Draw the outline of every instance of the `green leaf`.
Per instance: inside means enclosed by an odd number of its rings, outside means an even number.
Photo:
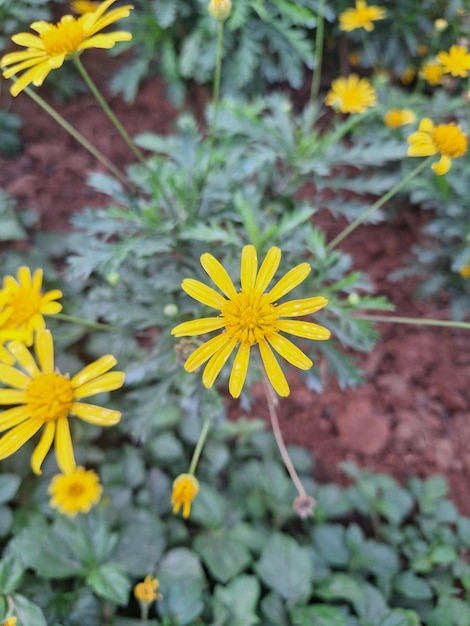
[[[0,562],[0,589],[2,594],[9,594],[13,593],[19,584],[24,572],[24,568],[20,559],[12,555],[10,555],[3,558]]]
[[[162,522],[150,511],[144,510],[138,510],[131,513],[125,526],[119,531],[119,538],[116,549],[113,555],[113,560],[121,565],[129,575],[138,577],[143,572],[150,572],[154,570],[157,562],[161,557],[165,546],[165,529]]]
[[[332,566],[345,568],[349,561],[351,554],[345,543],[344,536],[344,527],[336,524],[323,524],[313,528],[313,534],[314,544],[315,548],[327,563]]]
[[[251,556],[245,545],[238,540],[233,534],[230,529],[220,529],[222,530],[210,531],[199,534],[196,538],[194,544],[194,548],[202,558],[204,563],[215,578],[222,583],[226,583],[233,578],[247,567],[251,561]]]
[[[255,576],[243,575],[234,579],[227,586],[216,585],[214,595],[214,619],[216,623],[222,623],[226,626],[252,626],[261,622],[257,614],[257,606],[260,594],[260,584],[258,580]]]
[[[351,603],[359,615],[362,612],[364,607],[364,584],[359,582],[355,579],[346,574],[338,573],[330,577],[315,590],[315,593],[321,598],[325,600],[345,600]]]
[[[308,596],[310,589],[313,575],[312,568],[312,553],[308,548],[300,546],[292,537],[279,533],[275,533],[270,537],[261,553],[261,558],[255,566],[255,570],[267,586],[278,593],[286,600],[297,601]]]
[[[410,512],[413,506],[413,499],[409,492],[404,489],[398,487],[394,487],[384,491],[381,497],[376,501],[375,506],[376,510],[384,516],[389,522],[400,525]]]
[[[290,622],[287,615],[284,603],[278,595],[272,592],[271,592],[264,596],[261,602],[261,608],[262,616],[272,624],[276,626],[290,626]]]
[[[209,485],[201,482],[200,488],[191,510],[191,519],[206,528],[218,528],[223,525],[227,512],[228,504],[225,498],[215,489]]]
[[[429,557],[432,562],[437,565],[443,565],[453,563],[457,558],[457,553],[454,547],[450,545],[438,545],[433,548],[430,553]]]
[[[47,626],[47,623],[43,613],[39,606],[38,606],[20,594],[12,594],[11,599],[14,609],[14,613],[18,620],[18,626]]]
[[[413,610],[398,608],[400,609],[393,609],[385,619],[380,622],[379,626],[420,626],[421,623],[419,615]]]
[[[124,606],[128,603],[131,586],[131,582],[120,566],[112,563],[108,563],[100,566],[89,573],[86,578],[87,583],[99,597],[103,598],[112,602],[120,606]]]
[[[408,571],[406,571],[396,576],[394,583],[394,587],[396,591],[406,598],[419,599],[423,600],[432,598],[433,594],[431,588],[425,580]]]
[[[470,518],[464,517],[459,517],[457,521],[457,532],[459,540],[467,547],[470,547]]]
[[[0,505],[10,501],[16,494],[20,485],[21,481],[20,477],[15,474],[10,474],[6,473],[0,475]]]
[[[317,605],[302,607],[294,607],[290,612],[290,616],[293,622],[294,626],[347,626],[348,623],[345,614],[340,609],[324,604],[317,604]]]

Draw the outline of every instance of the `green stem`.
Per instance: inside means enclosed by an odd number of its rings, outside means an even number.
[[[100,323],[69,315],[61,313],[56,313],[58,314],[54,314],[54,318],[58,319],[62,321],[73,323],[92,328],[98,330],[102,330],[111,331],[116,329],[112,325]]]
[[[315,43],[315,64],[312,79],[309,103],[311,105],[317,100],[319,93],[320,86],[323,55],[324,35],[324,11],[326,0],[320,0],[317,15],[318,20],[317,25]]]
[[[352,317],[359,319],[377,322],[385,322],[403,324],[428,326],[454,328],[470,329],[470,323],[454,321],[452,320],[444,320],[408,317],[394,316],[380,315],[354,314]]]
[[[105,167],[122,182],[127,185],[128,183],[127,179],[111,161],[96,148],[80,133],[70,124],[41,97],[35,92],[28,87],[26,87],[23,91],[47,113],[51,117],[67,132],[91,154]]]
[[[209,152],[207,168],[207,173],[209,172],[212,159],[213,146],[215,135],[220,99],[220,89],[222,65],[223,47],[224,20],[219,20],[218,23],[217,39],[216,58],[216,63],[214,72],[213,103],[213,114],[211,124],[209,131]]]
[[[72,58],[81,76],[92,93],[107,116],[113,124],[125,142],[129,147],[140,163],[146,168],[148,167],[145,159],[142,153],[135,144],[104,98],[86,70],[78,55],[74,55]]]
[[[200,436],[193,454],[188,472],[190,475],[194,476],[201,453],[210,428],[210,419],[206,418],[203,425]]]
[[[381,207],[425,168],[433,157],[431,156],[423,161],[413,170],[391,189],[378,200],[362,213],[342,231],[326,246],[327,250],[331,250],[335,247],[370,216],[373,212],[377,210]]]

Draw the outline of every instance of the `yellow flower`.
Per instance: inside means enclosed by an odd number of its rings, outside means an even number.
[[[415,113],[408,109],[399,109],[395,108],[388,111],[384,118],[384,122],[387,127],[394,129],[398,128],[405,125],[413,123],[416,119]]]
[[[14,97],[32,82],[36,87],[41,85],[51,70],[59,68],[68,57],[76,55],[89,48],[112,48],[119,41],[129,41],[132,37],[131,33],[121,31],[109,33],[99,33],[111,24],[129,15],[132,5],[126,5],[105,13],[116,0],[104,0],[94,12],[85,14],[77,18],[70,15],[63,16],[59,22],[54,24],[43,21],[38,21],[31,24],[30,28],[39,34],[23,33],[16,34],[12,38],[13,42],[28,49],[21,51],[8,53],[0,61],[1,68],[9,68],[3,71],[4,78],[9,78],[26,69],[9,90]]]
[[[73,0],[70,4],[73,11],[78,14],[83,15],[87,13],[91,13],[97,10],[99,6],[99,2],[95,2],[91,0]]]
[[[0,363],[0,382],[13,388],[0,388],[0,405],[18,405],[0,413],[0,432],[10,430],[0,438],[0,460],[7,458],[18,450],[44,426],[44,430],[31,458],[31,466],[34,473],[41,474],[41,466],[54,441],[57,461],[60,470],[66,474],[74,471],[76,466],[74,456],[68,419],[69,413],[87,422],[100,426],[112,426],[120,420],[120,412],[80,401],[91,396],[120,388],[124,381],[124,373],[118,371],[108,372],[117,363],[113,355],[104,356],[85,367],[77,374],[71,378],[54,369],[54,349],[52,336],[49,330],[39,330],[36,334],[34,345],[37,362],[22,342],[16,341],[8,343],[8,350],[18,362],[16,367]]]
[[[411,84],[415,78],[416,76],[416,71],[414,67],[410,66],[408,66],[403,72],[400,77],[400,81],[405,85]]]
[[[470,278],[470,265],[468,264],[466,264],[459,269],[459,273],[461,277],[466,279],[469,278]]]
[[[207,8],[209,13],[211,17],[217,20],[222,21],[226,20],[230,14],[232,6],[231,0],[210,0]]]
[[[355,66],[359,65],[361,60],[361,56],[359,52],[357,51],[353,51],[348,54],[347,58],[350,65]]]
[[[148,604],[154,601],[158,600],[162,598],[161,594],[157,592],[159,585],[159,580],[154,578],[150,574],[145,577],[144,581],[139,583],[135,585],[134,590],[134,595],[136,599],[141,602]]]
[[[430,60],[423,64],[420,70],[420,73],[425,80],[431,85],[438,85],[441,83],[442,77],[444,73],[442,65],[435,60]]]
[[[428,50],[428,46],[422,43],[419,43],[417,47],[417,51],[419,56],[423,56],[427,54]]]
[[[346,78],[338,78],[332,81],[331,88],[325,99],[325,104],[343,113],[362,113],[372,106],[376,104],[376,93],[374,88],[368,79],[362,78],[355,74],[351,74]]]
[[[439,18],[434,21],[434,28],[436,32],[443,32],[448,26],[448,21],[442,18]]]
[[[191,509],[191,505],[199,490],[199,482],[192,474],[182,473],[173,481],[173,486],[171,502],[173,508],[172,510],[174,514],[178,513],[182,506],[183,510],[182,514],[184,518],[188,518]]]
[[[14,616],[8,618],[3,622],[2,622],[1,626],[16,626],[17,622],[17,618]]]
[[[28,346],[32,344],[34,331],[45,327],[43,315],[53,315],[59,313],[62,309],[62,305],[55,301],[62,296],[62,291],[55,289],[43,294],[41,290],[43,274],[42,269],[36,269],[32,276],[29,267],[21,266],[17,272],[17,280],[12,276],[6,276],[3,283],[3,287],[0,291],[0,342],[15,339],[25,341]]]
[[[442,65],[444,73],[448,73],[455,77],[466,77],[470,69],[470,54],[465,46],[452,45],[448,52],[439,52],[437,55],[438,62]]]
[[[356,5],[355,9],[348,9],[339,15],[340,25],[340,29],[344,31],[351,31],[358,28],[363,28],[367,31],[372,31],[374,28],[373,21],[383,19],[386,15],[386,10],[376,5],[372,5],[368,6],[364,0],[356,0],[355,5]]]
[[[47,492],[52,496],[50,502],[51,507],[56,508],[59,512],[68,516],[73,517],[78,513],[88,513],[92,507],[99,502],[102,491],[102,487],[99,480],[99,477],[94,470],[86,470],[82,467],[77,467],[74,471],[67,474],[59,474],[53,477]]]
[[[201,380],[207,389],[211,387],[233,350],[238,346],[229,381],[229,392],[234,397],[239,397],[246,378],[251,347],[258,344],[264,366],[270,382],[280,396],[289,395],[289,387],[281,368],[269,345],[290,363],[302,369],[309,369],[313,364],[310,359],[280,332],[316,340],[327,340],[331,333],[321,326],[309,322],[288,320],[282,318],[308,315],[322,309],[328,301],[320,296],[277,304],[280,299],[304,280],[312,268],[306,263],[300,264],[283,276],[269,291],[265,292],[279,265],[281,257],[281,249],[274,247],[270,248],[259,270],[256,251],[253,245],[247,245],[242,249],[241,266],[241,291],[237,291],[226,270],[213,256],[207,253],[201,256],[201,264],[216,286],[223,292],[224,296],[202,282],[192,279],[185,279],[182,284],[183,290],[195,299],[208,306],[219,310],[221,315],[182,323],[170,331],[177,337],[199,335],[223,328],[222,332],[196,349],[186,361],[184,367],[190,373],[207,362]]]
[[[437,154],[441,155],[441,159],[431,167],[438,175],[442,175],[448,172],[451,166],[451,160],[462,156],[466,153],[468,145],[468,139],[465,133],[454,123],[434,125],[431,119],[427,118],[423,118],[420,123],[418,130],[410,135],[408,139],[409,146],[407,154],[412,157],[419,157]]]

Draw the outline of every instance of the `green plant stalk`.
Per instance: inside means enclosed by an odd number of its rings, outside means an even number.
[[[53,108],[41,97],[27,86],[23,91],[35,102],[67,132],[91,154],[95,158],[114,175],[122,182],[127,185],[128,181],[123,173],[110,161],[90,142],[69,123]]]
[[[315,41],[315,65],[312,77],[311,89],[310,93],[309,102],[311,106],[318,98],[321,79],[321,73],[323,58],[324,32],[324,11],[326,0],[320,0],[317,13],[318,18]]]
[[[100,323],[69,315],[61,313],[56,313],[58,314],[54,314],[54,318],[67,322],[77,324],[97,330],[102,330],[111,331],[116,329],[112,325]]]
[[[463,329],[470,329],[470,323],[447,320],[431,319],[395,316],[359,314],[358,315],[354,314],[352,317],[359,319],[377,322],[383,322],[403,324],[452,328]]]
[[[106,101],[86,70],[78,55],[74,55],[72,58],[81,76],[105,113],[138,160],[147,169],[147,163],[142,153],[133,141]]]
[[[224,21],[219,19],[218,24],[216,58],[216,62],[214,78],[213,101],[214,112],[210,130],[210,137],[212,142],[215,132],[220,101],[220,89],[222,65],[223,45]]]
[[[194,476],[201,453],[210,428],[210,419],[206,418],[203,425],[195,450],[194,450],[189,469],[187,474]]]
[[[381,207],[423,170],[427,167],[434,154],[423,161],[413,170],[391,189],[362,213],[332,240],[326,247],[327,250],[331,250],[335,247],[342,241],[361,224],[374,212]]]

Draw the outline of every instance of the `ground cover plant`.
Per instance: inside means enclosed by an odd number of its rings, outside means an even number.
[[[2,256],[3,287],[0,291],[0,412],[1,506],[0,616],[7,625],[131,624],[295,625],[314,624],[404,626],[470,623],[468,604],[470,523],[448,499],[443,478],[411,479],[404,487],[382,474],[373,474],[344,463],[350,487],[317,484],[308,452],[284,444],[278,415],[297,369],[311,392],[319,393],[333,376],[341,389],[362,382],[354,355],[369,351],[380,336],[375,326],[382,321],[469,329],[465,321],[469,251],[465,221],[468,99],[464,82],[470,70],[470,54],[461,37],[468,25],[459,5],[441,8],[428,43],[437,68],[430,79],[428,59],[411,93],[384,74],[385,65],[369,52],[368,73],[334,77],[324,94],[320,89],[326,21],[355,41],[356,30],[364,34],[364,51],[377,44],[373,31],[395,15],[390,6],[345,5],[338,16],[324,3],[231,3],[225,0],[190,6],[200,16],[192,35],[177,30],[180,4],[149,5],[160,27],[155,41],[175,53],[191,35],[211,61],[193,67],[206,74],[177,72],[179,81],[213,78],[213,96],[202,121],[183,107],[171,134],[162,136],[151,130],[131,138],[87,70],[86,59],[96,49],[132,43],[132,25],[146,22],[142,7],[106,2],[76,2],[60,21],[33,20],[30,32],[19,32],[0,62],[14,98],[30,97],[97,159],[100,169],[90,174],[89,184],[110,199],[106,208],[79,212],[67,237],[35,231],[34,218],[6,197],[2,200],[3,241],[30,240],[28,249],[10,246]],[[358,272],[341,245],[360,224],[386,219],[385,206],[399,211],[404,201],[422,203],[434,214],[426,230],[439,241],[425,261],[417,248],[417,265],[402,271],[427,273],[440,280],[422,285],[429,292],[451,283],[455,319],[406,318],[374,290],[366,272]],[[124,172],[41,97],[42,83],[71,64],[136,159]],[[255,72],[298,86],[302,63],[315,68],[305,102],[295,108],[287,91],[252,91]],[[258,420],[227,421],[227,397],[233,397],[248,412],[254,382],[261,386],[270,417],[272,433]],[[234,91],[227,51],[237,42],[236,55],[251,54],[249,37],[256,29],[260,53],[247,81]],[[346,225],[330,241],[315,220],[320,206]],[[301,46],[290,74],[285,66],[283,40]],[[137,61],[146,70],[153,48],[142,46]],[[253,10],[266,29],[248,22]],[[240,28],[248,40],[230,38]],[[137,89],[141,74],[137,73],[130,91]]]

